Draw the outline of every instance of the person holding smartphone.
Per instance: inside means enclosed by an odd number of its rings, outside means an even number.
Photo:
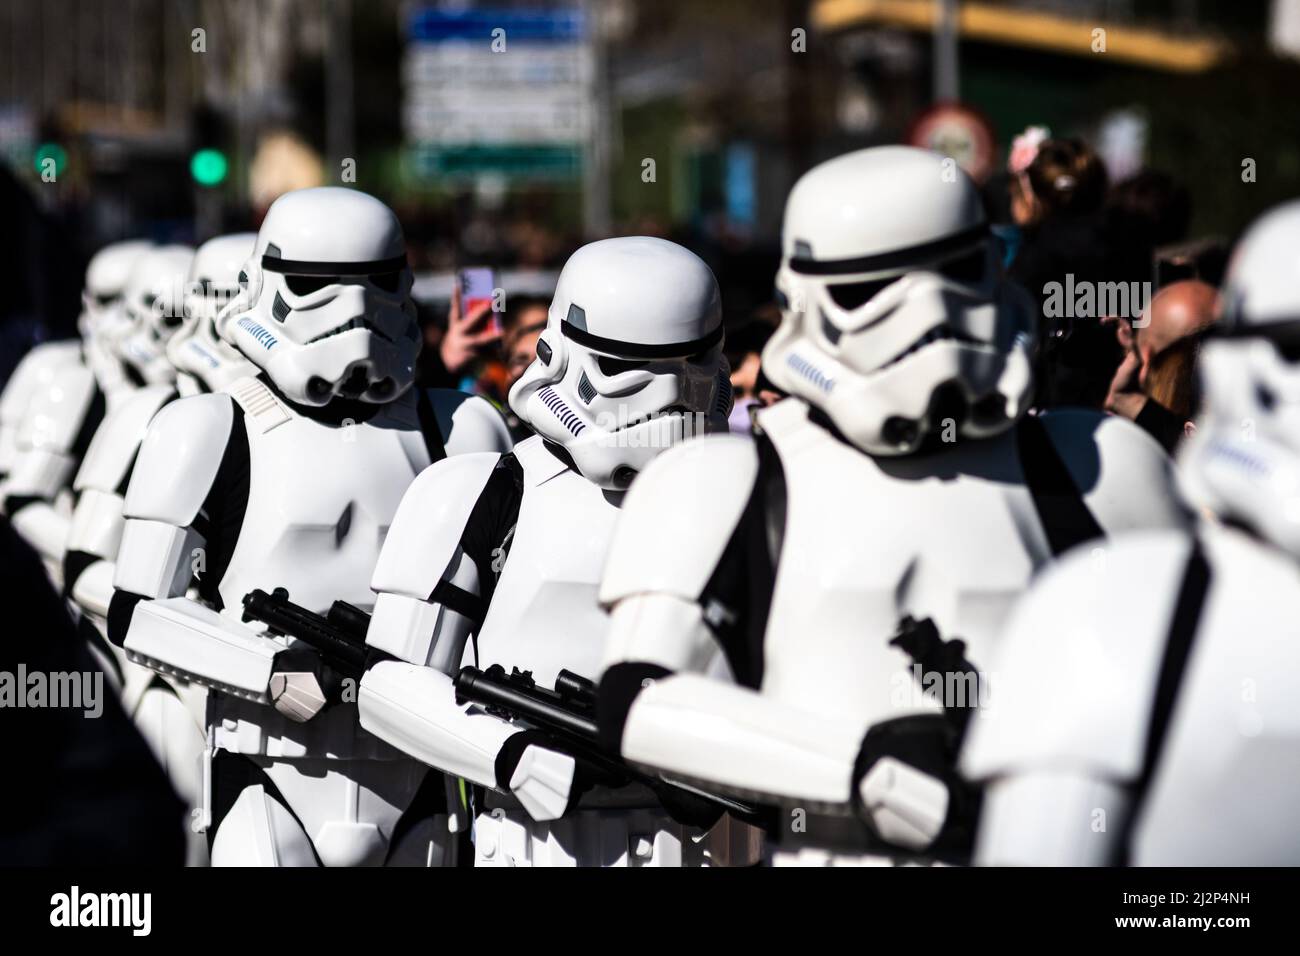
[[[473,371],[475,361],[502,340],[502,329],[499,312],[494,309],[497,303],[495,276],[490,268],[477,267],[460,270],[455,281],[445,327],[435,320],[424,327],[424,346],[420,360],[420,381],[426,387],[443,387],[473,389],[473,383],[464,381]]]

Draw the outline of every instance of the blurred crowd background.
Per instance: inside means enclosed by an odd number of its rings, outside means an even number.
[[[1274,0],[591,0],[449,2],[381,0],[0,0],[0,270],[0,381],[34,341],[74,335],[82,271],[89,254],[107,241],[133,236],[197,243],[215,234],[255,227],[271,201],[289,188],[350,183],[391,203],[404,223],[426,332],[422,374],[429,384],[457,384],[499,399],[528,360],[560,263],[584,240],[629,232],[670,237],[701,253],[719,277],[740,396],[762,389],[756,356],[777,317],[771,294],[784,196],[800,173],[834,154],[879,143],[908,142],[947,152],[981,184],[1011,273],[1039,298],[1053,279],[1217,284],[1231,240],[1262,209],[1300,194],[1300,1]],[[1116,404],[1116,368],[1138,352],[1112,329],[1045,321],[1045,337],[1058,348],[1043,403]],[[457,269],[492,266],[507,303],[499,316],[453,304]]]

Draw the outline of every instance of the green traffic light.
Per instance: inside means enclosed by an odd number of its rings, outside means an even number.
[[[228,163],[224,154],[217,149],[206,148],[194,153],[191,160],[190,168],[193,179],[200,185],[209,187],[218,185],[227,177]]]
[[[56,176],[62,173],[67,164],[67,153],[58,143],[47,142],[40,145],[36,150],[34,156],[34,168],[38,174],[44,173],[46,169],[46,161],[53,160],[54,165],[54,172]]]

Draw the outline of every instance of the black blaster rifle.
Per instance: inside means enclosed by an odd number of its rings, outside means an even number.
[[[900,619],[897,632],[889,643],[907,653],[922,675],[939,675],[943,682],[939,702],[943,709],[943,718],[959,743],[963,738],[971,717],[979,705],[983,676],[965,656],[966,642],[958,638],[944,640],[932,618],[916,619],[908,615]],[[950,686],[962,699],[947,699]]]
[[[649,787],[676,817],[688,823],[716,818],[718,810],[729,812],[736,819],[766,827],[770,822],[769,815],[756,807],[730,798],[666,780],[631,767],[618,755],[607,752],[599,742],[596,714],[596,684],[565,669],[557,674],[554,691],[537,685],[530,672],[513,668],[509,676],[498,663],[484,670],[469,666],[462,668],[454,682],[458,701],[476,703],[490,713],[512,721],[522,720],[558,739],[561,748],[596,769],[610,786],[630,779]]]
[[[250,592],[243,599],[243,621],[258,620],[267,624],[272,631],[299,640],[313,648],[330,668],[343,677],[359,678],[370,665],[378,661],[391,659],[390,655],[366,645],[365,638],[370,616],[359,608],[342,601],[335,601],[324,617],[289,601],[287,589],[277,588],[269,594],[259,588]]]

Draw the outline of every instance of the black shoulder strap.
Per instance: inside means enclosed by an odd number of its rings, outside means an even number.
[[[429,601],[442,604],[472,621],[476,631],[482,624],[495,591],[495,586],[507,557],[522,503],[523,489],[523,473],[521,465],[512,453],[507,453],[499,460],[471,511],[461,535],[460,544],[465,553],[476,565],[479,576],[479,594],[475,595],[441,578],[430,593]]]
[[[1160,758],[1202,613],[1210,582],[1210,568],[1199,539],[1194,539],[1187,559],[1161,661],[1149,722],[1140,775],[1134,785],[1134,799],[1118,847],[1126,862],[1135,825]]]
[[[204,568],[196,575],[200,595],[220,610],[223,604],[218,588],[232,558],[242,527],[248,503],[251,475],[250,441],[243,407],[231,397],[232,413],[231,430],[214,480],[192,526],[205,539]]]
[[[774,444],[766,434],[756,430],[755,436],[759,465],[747,503],[700,598],[708,621],[739,684],[756,689],[761,685],[764,668],[764,639],[785,530],[787,489],[784,471]]]
[[[106,397],[97,380],[93,385],[93,390],[88,406],[70,450],[70,456],[79,468],[89,448],[90,442],[106,415]]]
[[[785,475],[778,453],[770,438],[760,430],[755,437],[759,459],[759,468],[756,483],[763,504],[765,519],[765,539],[773,580],[782,550],[786,523],[787,489]]]
[[[505,473],[507,482],[521,502],[524,489],[524,474],[523,467],[513,451],[503,454],[497,464],[496,469]],[[515,517],[517,521],[518,512],[516,507]]]
[[[431,463],[439,461],[447,457],[444,439],[429,394],[428,389],[417,386],[417,412],[419,424]]]
[[[1087,506],[1079,489],[1039,418],[1027,413],[1018,423],[1016,433],[1017,448],[1025,480],[1053,555],[1058,556],[1078,544],[1105,536],[1105,532]]]
[[[721,555],[698,599],[704,611],[704,620],[718,642],[739,685],[756,690],[761,687],[765,664],[765,636],[785,530],[787,490],[785,476],[777,450],[768,435],[757,429],[754,433],[758,456],[758,468],[745,505]],[[643,661],[627,661],[610,666],[602,676],[596,697],[601,742],[615,752],[619,751],[628,714],[645,681],[658,679],[671,673],[660,665]]]

